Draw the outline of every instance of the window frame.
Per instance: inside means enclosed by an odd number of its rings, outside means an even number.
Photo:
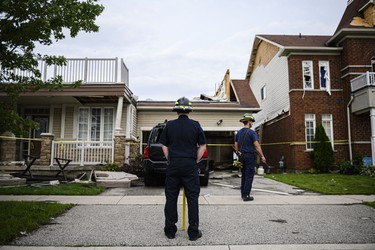
[[[306,150],[309,151],[313,151],[314,147],[314,146],[313,142],[315,138],[316,124],[316,118],[315,114],[307,113],[305,115],[305,132]],[[308,131],[312,129],[312,134]],[[309,126],[310,122],[312,126]]]
[[[267,89],[265,84],[261,89],[261,99],[262,101],[266,99],[267,97]]]
[[[113,107],[79,107],[78,114],[78,126],[77,137],[78,141],[88,141],[92,142],[96,141],[105,142],[112,142],[114,134],[114,123],[115,115]],[[100,136],[93,138],[93,132],[92,128],[93,124],[93,111],[95,110],[100,111],[100,120],[96,127],[99,131],[94,134]],[[103,130],[107,129],[105,125],[110,126],[111,130],[109,133],[111,138],[105,138],[105,134],[109,132]],[[112,118],[106,120],[106,110],[111,110]],[[87,110],[87,117],[81,117],[81,110]],[[81,124],[88,126],[81,130]],[[102,145],[94,143],[90,146],[100,146]],[[85,136],[80,136],[82,132]]]
[[[325,130],[325,132],[329,139],[331,143],[332,147],[333,150],[334,148],[334,141],[333,124],[333,118],[332,114],[322,114],[322,125]],[[328,125],[328,127],[325,126]]]
[[[319,64],[319,85],[321,90],[327,90],[328,87],[329,89],[330,73],[330,68],[329,61],[319,61],[318,66]],[[324,87],[322,87],[322,82],[321,67],[325,67],[326,69],[325,75],[327,76],[326,79],[326,86]]]
[[[303,89],[306,90],[313,90],[314,88],[314,80],[313,65],[313,61],[309,60],[305,60],[303,61],[302,62],[302,71]],[[310,87],[308,87],[307,81],[305,76],[309,76],[310,78]],[[305,71],[306,69],[307,66],[310,69],[307,71]]]

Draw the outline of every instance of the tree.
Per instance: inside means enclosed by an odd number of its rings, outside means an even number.
[[[16,110],[17,101],[19,94],[28,91],[36,91],[40,89],[45,88],[52,90],[62,90],[63,86],[63,79],[59,76],[45,81],[41,80],[41,73],[38,67],[38,60],[44,60],[47,65],[65,65],[66,59],[62,56],[54,56],[42,55],[34,52],[35,44],[49,45],[65,38],[66,33],[69,33],[70,37],[76,37],[80,31],[89,32],[96,32],[100,29],[95,23],[96,17],[100,15],[104,9],[103,5],[96,4],[97,0],[0,0],[0,92],[6,93],[7,98],[0,100],[0,134],[7,131],[17,134],[27,131],[31,127],[35,127],[35,123],[32,122],[19,116]],[[76,82],[74,86],[79,86],[80,82]],[[27,72],[27,74],[21,74],[18,72]]]
[[[334,161],[334,153],[331,144],[328,137],[322,124],[319,124],[316,129],[315,135],[315,139],[314,150],[312,154],[313,158],[314,166],[321,172],[328,172],[329,168],[330,168]]]

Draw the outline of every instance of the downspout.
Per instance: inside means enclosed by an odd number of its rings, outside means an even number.
[[[351,98],[348,104],[347,105],[347,116],[348,132],[348,138],[349,152],[350,162],[352,162],[353,161],[352,150],[351,132],[350,113],[350,107],[354,99],[354,97],[355,96],[351,95]]]

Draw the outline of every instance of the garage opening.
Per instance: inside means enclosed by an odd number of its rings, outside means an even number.
[[[205,133],[208,145],[207,149],[209,153],[209,161],[216,167],[232,165],[233,159],[233,150],[235,131],[205,131]],[[150,136],[150,131],[142,131],[142,155],[145,146],[147,145],[149,134]]]
[[[205,133],[208,143],[209,161],[214,161],[210,164],[214,164],[214,167],[227,166],[232,165],[233,159],[233,150],[235,131],[205,131]]]

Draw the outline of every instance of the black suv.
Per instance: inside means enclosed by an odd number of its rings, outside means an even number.
[[[155,185],[160,178],[156,177],[161,177],[165,178],[165,174],[167,165],[167,161],[162,150],[162,145],[159,141],[164,128],[167,123],[159,123],[152,129],[149,137],[147,145],[144,150],[143,168],[144,174],[144,178],[145,186]],[[209,178],[208,152],[207,150],[206,150],[202,158],[198,163],[200,180],[200,186],[207,186]]]

